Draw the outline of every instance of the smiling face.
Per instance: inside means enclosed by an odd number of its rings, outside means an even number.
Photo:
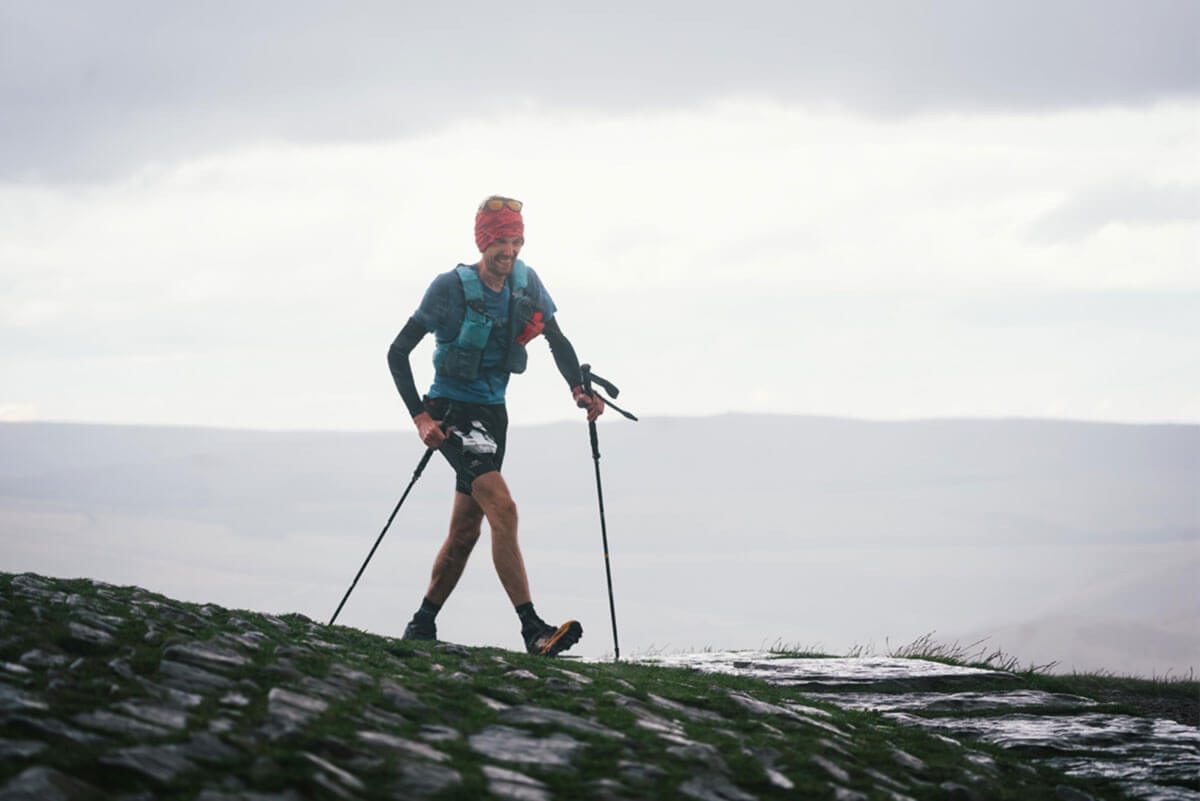
[[[524,243],[523,237],[513,236],[498,238],[492,241],[483,252],[479,265],[482,277],[493,283],[501,283],[511,274],[514,263]]]

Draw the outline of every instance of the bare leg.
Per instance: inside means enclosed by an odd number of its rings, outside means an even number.
[[[434,562],[431,581],[425,597],[439,605],[444,604],[461,577],[470,555],[480,535],[484,511],[470,496],[455,492],[449,533]]]
[[[472,497],[487,519],[491,530],[493,561],[500,580],[514,607],[531,601],[528,579],[517,537],[517,511],[506,483],[499,472],[493,471],[480,476],[472,483]]]

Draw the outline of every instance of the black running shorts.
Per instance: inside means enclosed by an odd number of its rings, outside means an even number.
[[[474,480],[489,472],[500,471],[506,444],[507,414],[505,405],[479,405],[441,398],[425,399],[425,406],[434,420],[444,421],[447,438],[439,450],[456,472],[456,491],[470,496]]]

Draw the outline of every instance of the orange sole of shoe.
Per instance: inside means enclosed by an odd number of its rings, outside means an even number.
[[[540,655],[553,656],[570,647],[580,640],[582,633],[582,626],[576,621],[572,620],[561,625],[540,651]]]

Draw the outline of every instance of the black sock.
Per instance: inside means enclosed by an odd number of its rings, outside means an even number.
[[[522,623],[522,629],[545,625],[535,611],[532,602],[526,602],[526,603],[516,606],[515,609]]]
[[[415,616],[423,616],[433,620],[441,609],[441,605],[433,602],[426,598],[424,598]]]

